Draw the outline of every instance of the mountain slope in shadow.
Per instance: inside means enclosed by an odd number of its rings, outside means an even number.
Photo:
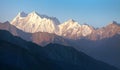
[[[67,41],[69,41],[69,40],[57,35],[51,33],[43,32],[29,33],[23,31],[17,28],[13,25],[12,25],[8,22],[3,22],[5,23],[0,23],[0,30],[5,30],[9,31],[12,35],[17,36],[27,41],[31,41],[39,45],[44,46],[50,43],[56,43],[61,44],[68,45]]]
[[[107,63],[115,66],[119,68],[120,68],[120,55],[119,57],[120,51],[120,42],[119,44],[120,40],[120,35],[117,35],[113,36],[109,38],[101,39],[102,40],[93,41],[86,39],[76,40],[77,43],[73,44],[74,45],[70,44],[75,48],[80,51],[84,52],[88,55],[94,57],[96,59],[103,61]]]
[[[39,69],[46,70],[120,70],[112,66],[107,64],[100,61],[98,61],[92,58],[81,52],[79,52],[73,48],[68,46],[65,46],[57,44],[48,44],[47,46],[43,47],[37,45],[33,43],[25,41],[18,37],[16,37],[11,34],[7,31],[3,30],[0,30],[0,62],[0,70],[32,70],[41,70]]]

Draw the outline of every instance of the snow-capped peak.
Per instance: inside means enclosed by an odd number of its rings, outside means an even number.
[[[66,22],[75,22],[75,20],[71,19],[70,19]]]
[[[23,12],[19,12],[15,18],[11,21],[11,25],[12,24],[18,20],[24,19],[24,18],[28,16],[29,15]],[[17,21],[17,23],[18,23],[18,22]]]
[[[28,15],[24,12],[19,12],[17,16],[20,17],[26,17]]]
[[[69,20],[60,25],[61,26],[67,26],[69,28],[76,28],[81,26],[79,23],[72,19],[69,19]]]
[[[35,11],[32,12],[27,15],[29,16],[33,16],[31,17],[35,16],[39,16],[40,18],[40,15]]]
[[[86,36],[90,34],[91,34],[92,30],[91,27],[90,27],[87,25],[81,25],[77,22],[72,19],[67,20],[69,21],[64,22],[64,23],[59,25],[59,31],[60,29],[59,34],[60,35],[65,36],[65,37],[77,39],[78,38],[81,36]]]
[[[28,15],[31,19],[31,20],[35,19],[34,22],[36,19],[43,20],[45,21],[46,20],[52,20],[50,21],[56,24],[56,25],[60,24],[59,20],[55,17],[50,17],[46,15],[43,15],[39,14],[35,11],[34,11],[29,14]]]
[[[46,18],[47,19],[52,19],[54,17],[50,17],[46,15],[42,15],[37,13],[38,12],[34,11],[32,12],[28,15],[37,16],[38,16],[42,19]]]
[[[43,32],[54,33],[58,30],[57,25],[61,23],[58,21],[58,19],[51,17],[48,18],[47,16],[40,15],[36,12],[34,11],[32,12],[27,15],[24,13],[23,12],[18,14],[15,18],[16,19],[12,19],[14,20],[10,23],[16,26],[18,28],[26,32],[32,32],[30,33],[39,32]]]
[[[60,24],[59,20],[55,17],[50,17],[46,15],[42,15],[37,13],[37,12],[34,11],[32,12],[28,14],[27,14],[23,12],[19,13],[11,23],[11,24],[16,26],[18,28],[26,32],[34,33],[37,32],[44,32],[53,33],[58,35],[63,36],[70,38],[79,38],[81,36],[86,36],[90,34],[91,34],[92,30],[88,25],[80,25],[79,23],[72,19],[70,19],[62,24]]]

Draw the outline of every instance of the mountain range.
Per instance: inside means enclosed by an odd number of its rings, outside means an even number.
[[[18,14],[11,22],[0,23],[0,30],[6,30],[8,31],[15,36],[21,37],[23,39],[27,41],[29,41],[37,44],[38,45],[43,46],[43,47],[50,43],[60,44],[66,46],[71,46],[76,49],[76,50],[81,51],[94,58],[98,60],[100,60],[117,67],[120,68],[120,55],[119,57],[120,49],[120,42],[119,44],[120,38],[120,24],[114,21],[107,25],[107,26],[100,28],[95,28],[87,24],[79,25],[81,24],[75,21],[76,20],[71,19],[63,23],[59,23],[61,22],[55,17],[50,17],[45,15],[41,15],[36,12],[33,12],[29,14],[27,14],[23,12],[19,13]]]
[[[77,22],[72,19],[69,20],[63,23],[60,23],[58,19],[54,17],[49,17],[45,15],[41,15],[36,12],[33,12],[29,14],[26,14],[23,12],[19,13],[18,14],[11,22],[11,24],[22,30],[26,32],[33,33],[40,32],[44,32],[51,33],[61,36],[71,39],[79,39],[83,37],[90,38],[92,40],[96,40],[105,38],[110,37],[116,34],[120,34],[120,29],[119,24],[116,24],[118,23],[114,21],[105,27],[96,29],[93,27],[86,24],[81,25]]]
[[[40,69],[45,70],[120,70],[110,65],[94,59],[87,55],[82,52],[80,52],[73,48],[74,47],[60,45],[58,44],[49,44],[44,47],[38,46],[38,45],[31,42],[26,41],[22,39],[19,37],[14,36],[9,32],[4,30],[0,30],[0,35],[1,33],[0,40],[0,54],[1,52],[0,61],[0,70],[42,70]]]

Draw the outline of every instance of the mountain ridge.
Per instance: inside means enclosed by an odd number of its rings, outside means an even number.
[[[22,30],[26,32],[32,33],[39,32],[44,32],[53,33],[57,35],[65,37],[71,39],[78,39],[83,37],[90,38],[91,36],[91,40],[104,39],[102,38],[105,38],[100,36],[103,35],[105,30],[108,30],[103,28],[108,28],[109,30],[110,26],[115,26],[115,24],[118,29],[118,30],[114,31],[116,32],[115,34],[119,32],[120,30],[120,28],[118,28],[120,25],[116,22],[114,21],[106,26],[106,27],[95,29],[94,27],[87,25],[89,24],[84,24],[82,25],[75,21],[76,20],[70,19],[67,21],[63,23],[59,23],[61,22],[55,17],[49,17],[45,15],[40,15],[36,12],[32,12],[25,17],[21,19],[17,18],[19,17],[17,15],[13,20],[12,22],[11,20],[11,24]],[[94,35],[93,34],[97,36],[95,37],[99,37],[95,39],[90,35]],[[110,30],[114,28],[110,27],[112,28]],[[112,37],[114,35],[113,33]],[[108,36],[104,36],[106,37]]]
[[[42,46],[44,46],[50,43],[55,43],[64,45],[68,46],[72,46],[78,50],[78,51],[82,51],[91,56],[97,59],[105,62],[115,66],[119,68],[120,66],[119,61],[120,63],[119,59],[112,58],[113,57],[120,58],[118,52],[119,54],[120,47],[119,49],[120,43],[119,45],[120,37],[119,39],[120,35],[119,33],[117,36],[118,29],[119,31],[119,26],[115,24],[115,28],[114,25],[112,30],[111,28],[111,24],[106,28],[102,28],[103,34],[97,36],[97,33],[94,34],[94,32],[89,36],[88,37],[84,37],[75,39],[71,39],[61,36],[59,36],[53,33],[41,32],[31,33],[27,33],[23,31],[18,29],[14,26],[12,25],[8,22],[4,23],[0,23],[0,30],[6,30],[10,32],[15,36],[18,36],[27,41],[30,41]],[[109,33],[110,33],[112,32],[114,33],[109,35]],[[103,49],[104,50],[104,54],[103,53]],[[96,30],[99,31],[99,29]],[[104,55],[105,54],[107,55],[104,56]],[[107,52],[110,51],[109,53]],[[102,50],[100,50],[101,48]],[[103,59],[103,55],[104,57]],[[111,58],[109,58],[110,56]],[[101,29],[100,30],[101,32]],[[115,55],[112,55],[113,54]]]
[[[49,25],[45,24],[46,28],[43,30],[47,30],[45,31],[40,31],[33,33],[28,32],[24,32],[24,28],[27,28],[27,26],[28,25],[24,26],[25,23],[22,24],[20,23],[21,26],[23,26],[23,30],[18,28],[18,27],[9,23],[10,22],[2,23],[0,25],[0,29],[10,31],[13,35],[21,37],[22,39],[36,43],[36,44],[44,46],[50,43],[55,43],[64,45],[68,46],[72,46],[78,50],[81,51],[81,50],[85,52],[87,54],[98,59],[108,63],[117,67],[120,67],[120,61],[119,59],[111,58],[113,57],[120,58],[118,53],[120,53],[118,50],[120,49],[119,47],[120,45],[119,43],[120,39],[120,25],[116,22],[114,21],[107,25],[107,26],[100,28],[96,29],[93,27],[85,24],[85,28],[77,22],[74,20],[68,20],[63,24],[55,25],[58,26],[63,25],[61,29],[58,28],[54,34],[54,29],[50,31],[51,33],[48,32],[50,28],[47,28],[47,27],[51,27]],[[83,36],[83,33],[81,32],[88,33]],[[61,34],[57,33],[60,31],[58,30],[61,30]],[[38,29],[42,30],[41,29],[41,27],[40,29],[38,25]],[[22,19],[18,20],[21,22],[21,20],[23,21]],[[42,28],[44,28],[44,25],[42,25]],[[31,22],[30,24],[35,24]],[[30,28],[27,29],[32,30],[31,28]],[[89,33],[89,29],[91,30]],[[104,49],[104,53],[103,55],[103,51]],[[32,16],[31,18],[33,18]],[[49,20],[51,20],[50,18]],[[17,23],[19,24],[19,22]],[[44,24],[43,22],[42,24]],[[53,24],[52,22],[51,24]],[[29,28],[29,24],[28,26]],[[104,59],[103,57],[104,55]],[[103,50],[100,50],[101,49]],[[115,55],[112,55],[113,54]],[[112,60],[113,59],[115,60]]]
[[[89,69],[96,70],[120,70],[112,66],[102,62],[94,59],[87,55],[82,52],[76,50],[72,47],[64,46],[65,45],[53,44],[49,44],[42,48],[42,47],[35,44],[31,42],[28,42],[18,37],[13,36],[10,32],[4,30],[0,30],[0,34],[3,34],[0,37],[0,51],[2,55],[1,55],[2,57],[0,59],[0,65],[3,67],[0,67],[1,70],[18,69],[22,70],[24,69],[35,70],[33,69],[40,70],[38,69],[49,70],[47,69],[52,70],[81,70],[79,69],[86,70],[91,70]],[[6,33],[8,36],[12,36],[10,37],[6,37]],[[7,41],[10,40],[12,41]],[[16,42],[17,40],[17,44]],[[19,45],[20,44],[22,45]]]

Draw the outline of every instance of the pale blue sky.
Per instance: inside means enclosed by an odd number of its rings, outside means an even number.
[[[120,22],[120,0],[0,0],[0,22],[3,22],[8,20],[9,21],[10,21],[16,16],[18,12],[25,11],[23,12],[29,13],[33,11],[35,11],[39,13],[40,14],[45,14],[49,16],[53,16],[58,18],[59,19],[61,23],[67,21],[69,19],[73,19],[77,21],[81,24],[86,23],[92,26],[99,27],[105,26],[106,25],[114,20],[118,22],[119,24]]]

